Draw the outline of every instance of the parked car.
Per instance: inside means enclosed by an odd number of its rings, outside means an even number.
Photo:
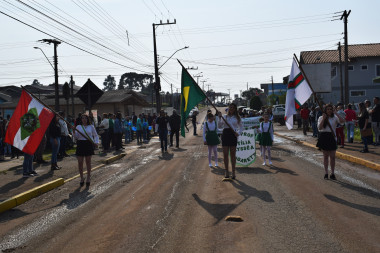
[[[280,123],[280,125],[284,125],[285,123],[285,118],[284,120],[285,114],[285,108],[280,106],[277,106],[272,109],[273,117],[273,121],[276,122]]]

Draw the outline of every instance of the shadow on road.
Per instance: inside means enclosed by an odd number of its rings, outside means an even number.
[[[39,176],[34,179],[34,182],[42,182],[52,177],[53,177],[54,173],[52,170],[49,170],[49,172],[45,174]]]
[[[168,153],[164,153],[160,155],[159,154],[159,159],[162,160],[169,160],[173,159],[174,155],[175,154]]]
[[[236,167],[236,171],[240,174],[273,174],[273,173],[260,167]]]
[[[174,152],[182,152],[187,150],[188,149],[180,148],[176,148],[171,150]]]
[[[94,195],[91,195],[91,192],[89,192],[89,188],[85,187],[83,191],[79,191],[81,190],[81,187],[78,187],[74,192],[70,193],[68,199],[65,199],[60,202],[57,206],[61,206],[63,204],[67,206],[67,208],[71,210],[76,208],[88,201],[94,197]]]
[[[13,181],[1,187],[0,188],[0,194],[6,193],[13,189],[17,188],[23,184],[24,184],[24,183],[27,179],[28,178],[24,178],[23,179],[22,174],[19,179],[15,181]]]
[[[358,186],[352,185],[345,182],[340,181],[338,180],[334,180],[336,181],[331,181],[338,184],[345,188],[355,191],[359,193],[367,196],[372,197],[379,199],[380,199],[380,193],[375,192],[369,189]]]
[[[8,210],[1,214],[0,219],[0,223],[4,223],[9,221],[23,217],[30,214],[22,211],[18,209],[13,208],[13,209]]]
[[[255,197],[260,199],[266,202],[274,202],[274,201],[271,195],[268,191],[263,190],[263,191],[258,190],[255,188],[246,184],[241,181],[237,180],[233,180],[232,183],[232,184],[235,188],[239,190],[239,192],[237,192],[245,198],[254,197]]]
[[[376,207],[369,206],[363,205],[358,204],[350,202],[332,195],[326,194],[323,195],[328,199],[332,201],[340,204],[345,205],[352,208],[378,216],[380,216],[380,208]]]
[[[297,176],[299,175],[295,172],[291,170],[279,167],[272,165],[270,165],[272,166],[268,167],[277,171],[273,174],[282,173],[289,174],[293,176]]]

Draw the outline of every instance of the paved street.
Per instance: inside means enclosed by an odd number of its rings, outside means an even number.
[[[277,136],[273,151],[273,167],[263,166],[260,157],[252,166],[238,168],[237,180],[230,182],[222,182],[224,172],[221,153],[219,148],[220,167],[209,169],[207,158],[207,148],[203,144],[200,136],[187,135],[186,139],[181,139],[180,149],[170,149],[168,154],[162,155],[156,139],[145,148],[134,150],[122,159],[95,171],[90,189],[80,188],[78,180],[74,180],[58,188],[0,215],[0,221],[2,225],[0,248],[21,252],[380,252],[378,236],[380,228],[380,172],[337,159],[337,181],[323,180],[322,155],[314,149],[303,146]],[[231,222],[223,220],[230,215],[242,216],[243,222]]]

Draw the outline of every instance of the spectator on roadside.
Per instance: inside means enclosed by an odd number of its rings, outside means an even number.
[[[298,129],[302,127],[302,119],[300,111],[300,109],[297,109],[296,111],[296,115],[295,119],[296,119],[298,125]]]
[[[191,117],[192,121],[193,129],[193,135],[197,135],[197,116],[198,112],[197,111],[193,111],[193,113]]]
[[[78,113],[78,116],[75,121],[75,126],[74,124],[75,128],[77,125],[81,125],[82,123],[81,124],[81,119],[82,113]]]
[[[66,123],[63,119],[65,115],[64,114],[62,111],[58,114],[63,118],[59,118],[58,124],[59,122],[61,132],[60,145],[59,151],[57,156],[59,160],[60,159],[70,156],[66,153],[66,141],[68,137],[69,133],[68,131],[68,127]]]
[[[273,115],[272,108],[268,107],[266,110],[266,115],[267,113],[269,117],[269,121],[271,121],[272,123],[273,119],[274,116]]]
[[[34,170],[33,165],[33,159],[34,155],[29,155],[31,154],[24,153],[23,170],[23,178],[33,177],[34,176],[38,176],[37,172]]]
[[[343,111],[346,113],[345,123],[347,131],[347,142],[349,143],[353,143],[354,135],[354,129],[356,118],[357,120],[356,114],[354,110],[352,110],[352,104],[348,104],[347,109]]]
[[[12,146],[10,144],[3,142],[4,144],[4,155],[7,156],[11,156],[9,157],[14,158],[15,154],[12,151]],[[8,114],[6,118],[5,120],[4,118],[4,137],[7,130],[10,119],[10,115]]]
[[[336,128],[336,135],[338,143],[336,144],[340,145],[341,148],[344,148],[344,141],[345,137],[344,132],[344,123],[338,123],[338,124]],[[338,103],[337,108],[337,113],[341,118],[345,119],[346,115],[344,111],[343,110],[343,105],[342,103]]]
[[[42,164],[49,163],[43,159],[43,153],[45,149],[47,141],[47,138],[46,133],[45,133],[36,151],[34,155],[34,159],[35,159],[37,163]]]
[[[369,112],[372,117],[372,125],[373,131],[375,135],[374,145],[376,146],[380,145],[380,98],[378,97],[374,97],[373,101],[374,105],[372,109]]]
[[[131,127],[132,123],[128,115],[127,116],[126,114],[125,119],[123,123],[123,127],[125,136],[125,144],[127,144],[132,141],[131,138]]]
[[[300,112],[302,121],[303,129],[303,134],[306,135],[307,135],[307,131],[309,130],[309,118],[310,110],[309,110],[307,105],[304,105],[301,110]]]
[[[132,117],[131,115],[133,126],[136,126],[137,122],[137,118],[138,118],[135,114],[135,112],[132,112]]]
[[[152,127],[154,135],[158,134],[156,133],[156,129],[155,124],[156,126],[156,120],[157,116],[156,113],[153,113],[152,120]]]
[[[59,121],[59,119],[60,119],[58,115],[54,115],[56,116],[52,119],[48,129],[49,133],[51,146],[52,150],[51,163],[51,170],[58,170],[62,168],[57,165],[57,157],[59,150],[60,146],[61,132]]]
[[[148,123],[147,116],[143,114],[142,115],[142,131],[143,141],[146,142],[149,140],[147,138],[148,134]]]
[[[364,102],[365,106],[366,109],[369,114],[368,124],[369,123],[372,127],[372,115],[369,113],[372,108],[371,107],[371,102],[369,100],[365,100]],[[374,143],[373,140],[373,132],[371,135],[367,137],[368,143],[368,144],[372,144]]]
[[[90,120],[89,115],[83,114],[81,119],[82,125],[77,126],[74,132],[74,136],[77,141],[77,145],[76,154],[78,162],[78,168],[81,179],[80,186],[84,186],[83,165],[84,159],[86,163],[87,173],[86,186],[89,187],[91,179],[91,158],[94,153],[94,149],[98,147],[99,142],[99,138],[95,128],[91,123],[90,125]]]
[[[136,121],[136,133],[137,145],[144,143],[142,141],[142,132],[143,128],[142,123],[142,116],[140,113]]]
[[[176,148],[179,148],[179,134],[181,122],[181,117],[178,115],[176,110],[173,110],[173,114],[169,117],[169,123],[171,131],[170,134],[170,147],[174,146],[173,145],[173,137],[175,134],[176,138]],[[211,109],[210,112],[211,114]]]
[[[152,117],[149,112],[146,117],[147,117],[148,125],[147,135],[147,139],[150,140],[151,133],[149,127],[152,127],[153,122],[153,118]]]
[[[114,133],[114,115],[113,113],[109,113],[108,115],[109,125],[109,134],[110,146],[113,147],[115,146]]]
[[[363,142],[364,146],[363,150],[359,151],[363,153],[367,153],[369,152],[368,147],[368,137],[371,135],[366,133],[368,132],[372,132],[371,124],[369,122],[369,114],[365,107],[365,105],[362,101],[360,104],[359,102],[359,107],[360,111],[358,117],[358,123],[361,134],[361,138]]]
[[[124,149],[122,146],[122,137],[123,131],[121,113],[119,112],[117,112],[116,115],[114,122],[114,135],[115,147],[116,151],[121,150],[119,149]]]
[[[309,120],[312,127],[313,133],[312,137],[317,137],[318,135],[317,125],[316,120],[316,110],[315,106],[312,106],[311,109],[309,116]]]
[[[104,152],[108,151],[110,147],[109,132],[109,122],[108,115],[107,113],[103,113],[103,119],[100,124],[99,127],[99,128],[101,132],[101,140],[103,149],[103,153]]]
[[[169,122],[169,117],[165,116],[165,114],[164,110],[160,110],[160,114],[159,115],[156,119],[156,124],[158,125],[158,129],[159,137],[161,145],[161,149],[162,153],[167,152],[167,142],[168,130],[167,126]]]

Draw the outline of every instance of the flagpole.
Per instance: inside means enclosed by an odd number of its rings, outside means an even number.
[[[204,95],[208,101],[216,111],[216,112],[220,112],[217,109],[208,97],[204,92],[199,86],[198,84],[193,78],[187,71],[186,69],[180,61],[178,58],[177,60],[179,63],[183,68],[189,75],[192,79],[195,84],[196,82],[196,84],[201,91]],[[236,136],[237,133],[236,132],[226,120],[224,117],[221,117],[228,126],[233,131]]]
[[[26,87],[22,86],[20,87],[23,89],[30,95],[40,103],[44,106],[48,108],[56,115],[60,118],[66,122],[66,124],[70,126],[74,131],[76,130],[74,126],[72,126],[70,122],[69,122],[60,115],[53,109],[49,106],[47,105],[38,98],[27,89]],[[88,140],[93,144],[95,144],[91,138],[89,138],[85,135],[79,131],[78,131],[82,136],[83,137]]]
[[[319,106],[322,111],[323,108],[321,103],[318,99],[315,92],[310,83],[300,63],[295,53],[294,56],[294,57],[297,63],[299,68],[306,80],[313,94],[315,99]],[[327,120],[327,124],[329,127],[334,136],[335,139],[336,137],[335,132],[334,132],[330,123],[329,120]]]

